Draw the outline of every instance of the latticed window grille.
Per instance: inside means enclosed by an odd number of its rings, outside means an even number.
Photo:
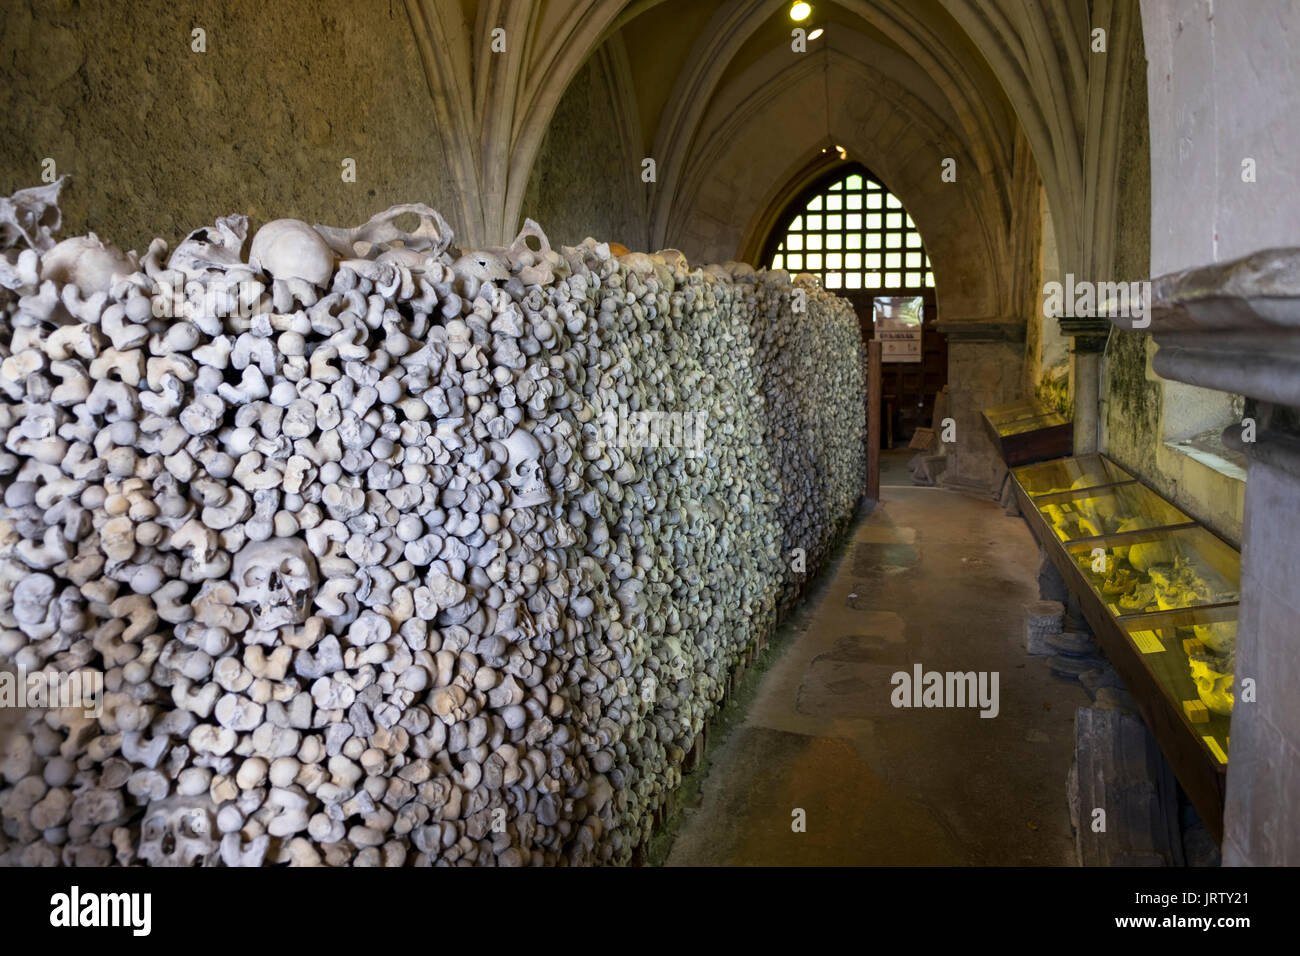
[[[868,176],[852,171],[807,201],[802,211],[796,211],[785,230],[784,237],[771,257],[770,267],[786,269],[792,273],[807,272],[818,275],[828,290],[919,291],[934,287],[933,272],[918,229],[898,198]]]

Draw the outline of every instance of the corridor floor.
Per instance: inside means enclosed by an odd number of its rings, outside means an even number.
[[[855,527],[849,547],[770,653],[778,655],[760,678],[754,701],[710,758],[695,807],[686,807],[667,865],[1073,865],[1074,853],[1066,797],[1075,708],[1089,700],[1082,687],[1051,677],[1046,663],[1023,652],[1023,604],[1037,599],[1038,547],[1021,519],[1006,516],[999,505],[939,489],[897,486],[882,488],[882,501]],[[892,675],[918,665],[927,671],[998,672],[999,708],[996,717],[982,719],[978,708],[894,708]]]

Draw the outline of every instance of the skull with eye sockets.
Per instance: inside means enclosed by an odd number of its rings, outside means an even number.
[[[140,860],[152,866],[163,867],[188,867],[216,865],[219,847],[215,834],[214,810],[210,800],[202,797],[173,797],[149,804],[143,820],[137,854]]]
[[[545,482],[545,475],[541,460],[543,453],[541,445],[533,435],[517,427],[509,436],[501,441],[507,452],[506,479],[513,490],[513,501],[516,506],[529,507],[550,503],[550,494]]]
[[[255,630],[270,631],[286,625],[303,623],[309,615],[319,581],[316,561],[304,541],[295,538],[273,539],[248,543],[235,557],[232,572],[238,591],[237,602],[249,609]]]

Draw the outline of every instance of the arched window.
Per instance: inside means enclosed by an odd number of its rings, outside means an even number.
[[[822,182],[792,206],[772,236],[781,239],[766,259],[771,268],[784,268],[792,273],[807,272],[818,275],[828,290],[859,290],[876,294],[919,293],[934,287],[933,273],[917,227],[899,200],[859,165],[827,182]]]

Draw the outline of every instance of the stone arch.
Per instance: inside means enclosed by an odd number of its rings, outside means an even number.
[[[511,3],[506,0],[485,0],[475,6],[473,23],[469,22],[463,5],[445,0],[406,0],[408,16],[421,54],[430,93],[436,106],[443,147],[461,191],[458,233],[467,245],[504,243],[514,232],[532,167],[549,121],[573,77],[606,37],[625,9],[625,0],[580,0],[566,4]],[[505,29],[505,52],[493,52],[493,29]]]
[[[868,103],[850,96],[832,97],[831,136],[878,176],[901,199],[923,232],[934,268],[940,314],[947,319],[1008,317],[1014,313],[1005,267],[1010,241],[995,192],[976,177],[974,182],[943,183],[940,178],[940,161],[955,151],[959,168],[974,169],[974,161],[950,126],[923,103],[880,72],[849,56],[831,55],[837,79],[874,90],[879,96]],[[777,199],[789,196],[810,173],[801,170],[826,139],[826,122],[805,108],[810,95],[822,93],[823,71],[815,61],[800,59],[750,88],[744,75],[720,95],[706,122],[695,156],[682,177],[678,202],[664,241],[703,262],[753,253],[766,235],[765,219]],[[738,210],[755,210],[746,223],[736,225],[734,212]],[[755,64],[755,79],[769,71],[770,64]],[[773,128],[782,130],[780,138],[770,135]],[[760,114],[764,123],[751,121]]]

